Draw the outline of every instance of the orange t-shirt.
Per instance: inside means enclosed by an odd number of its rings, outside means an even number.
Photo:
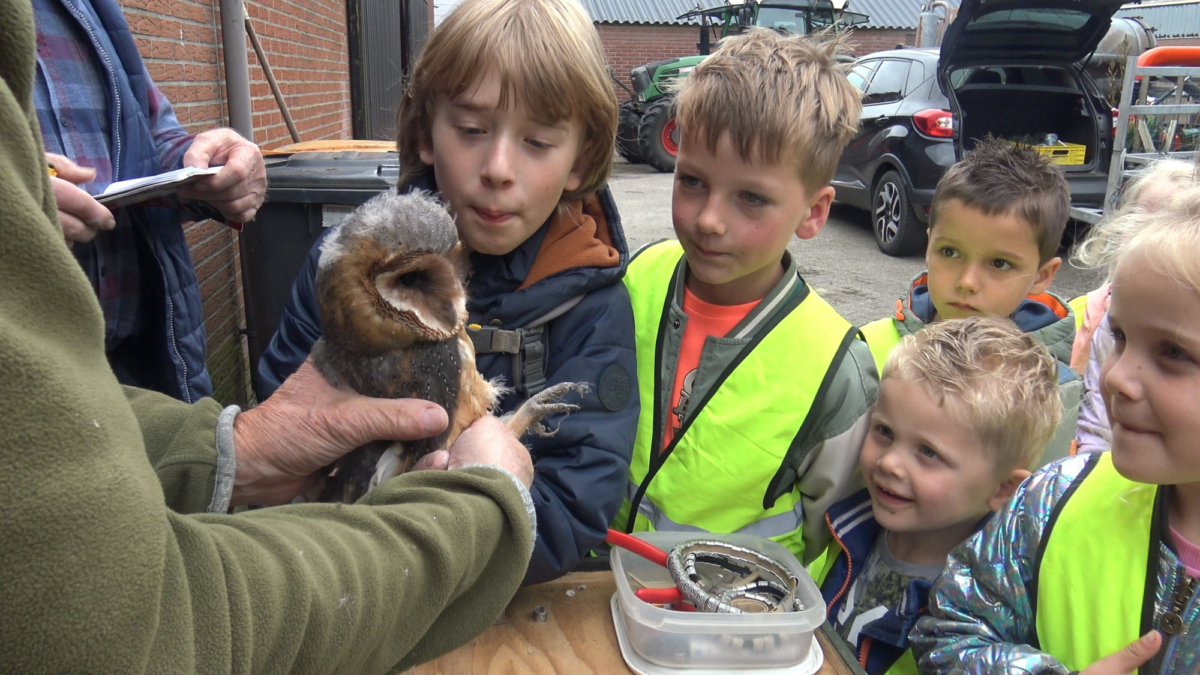
[[[759,301],[738,305],[715,305],[699,299],[684,287],[683,312],[689,317],[683,335],[670,400],[671,407],[668,416],[661,450],[667,447],[686,416],[691,397],[692,385],[706,339],[710,336],[724,337],[755,308]]]

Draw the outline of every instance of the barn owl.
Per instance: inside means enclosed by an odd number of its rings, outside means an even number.
[[[450,418],[449,428],[439,436],[421,441],[401,443],[379,441],[356,449],[334,464],[318,500],[352,503],[381,481],[408,470],[420,457],[436,449],[449,447],[463,430],[494,407],[505,391],[501,382],[485,380],[476,370],[474,347],[466,332],[466,294],[462,283],[464,260],[453,220],[439,202],[427,193],[396,194],[393,190],[373,198],[350,215],[323,243],[316,276],[316,289],[323,334],[311,352],[316,367],[331,384],[369,396],[385,398],[422,398],[443,406]],[[578,408],[561,400],[571,391],[582,393],[586,385],[564,383],[549,387],[525,402],[506,422],[518,438],[527,432],[549,434],[538,423],[544,415]]]

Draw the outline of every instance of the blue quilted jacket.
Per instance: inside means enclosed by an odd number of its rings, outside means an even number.
[[[137,347],[118,352],[109,351],[109,359],[122,382],[158,391],[190,403],[212,394],[212,386],[206,366],[206,335],[201,295],[187,241],[181,226],[183,214],[176,210],[161,208],[126,207],[117,212],[118,227],[138,227],[148,251],[139,257],[142,282],[141,336]],[[120,5],[114,0],[54,0],[62,3],[82,28],[99,64],[112,64],[111,75],[105,78],[109,97],[108,111],[112,120],[109,154],[113,162],[113,181],[156,175],[164,169],[152,128],[150,102],[153,86]],[[181,158],[186,145],[174,148]]]

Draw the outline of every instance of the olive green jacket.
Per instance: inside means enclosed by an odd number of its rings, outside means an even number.
[[[532,536],[525,494],[508,473],[485,467],[406,475],[382,485],[363,500],[374,506],[302,505],[260,510],[237,516],[204,514],[215,487],[217,403],[207,399],[191,407],[156,394],[121,388],[105,360],[101,311],[77,263],[63,244],[32,104],[35,36],[29,0],[0,0],[0,383],[0,671],[27,673],[157,673],[394,672],[449,651],[490,626],[518,587],[531,553]]]

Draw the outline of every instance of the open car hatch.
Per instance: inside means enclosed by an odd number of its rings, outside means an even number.
[[[963,0],[955,19],[946,30],[942,43],[938,75],[944,91],[948,90],[946,74],[962,67],[987,63],[1050,63],[1064,65],[1080,61],[1093,51],[1108,31],[1112,16],[1124,4],[1123,0]]]

